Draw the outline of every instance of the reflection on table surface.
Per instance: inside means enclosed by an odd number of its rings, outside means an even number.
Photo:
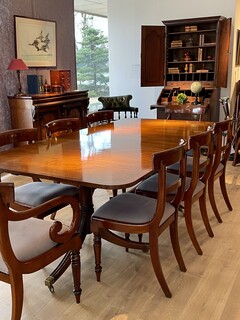
[[[22,146],[11,150],[5,151],[0,153],[0,169],[8,172],[53,179],[78,185],[105,188],[111,188],[115,187],[119,188],[131,186],[149,174],[152,168],[152,153],[168,149],[179,144],[181,138],[188,139],[190,135],[196,134],[207,129],[212,123],[206,122],[184,121],[180,120],[138,119],[124,119],[108,124],[81,130],[56,139],[52,139],[50,142],[42,141],[35,144]]]

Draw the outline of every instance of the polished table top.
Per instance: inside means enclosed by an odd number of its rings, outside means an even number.
[[[152,169],[152,154],[178,145],[182,138],[186,139],[190,136],[206,130],[213,123],[207,122],[201,122],[177,120],[143,119],[135,119],[124,119],[108,124],[81,130],[49,142],[45,141],[41,141],[30,145],[26,145],[6,151],[0,152],[0,170],[11,173],[27,175],[35,177],[46,178],[85,187],[110,189],[115,188],[119,189],[132,186],[150,174]]]
[[[187,139],[192,135],[207,130],[213,123],[178,120],[161,120],[157,119],[151,120],[134,118],[119,120],[112,123],[82,130],[48,141],[43,141],[0,152],[0,170],[2,171],[65,182],[79,186],[79,192],[81,211],[81,221],[79,229],[79,234],[83,241],[87,234],[91,233],[90,226],[92,214],[94,210],[92,194],[95,188],[114,189],[119,189],[131,187],[152,173],[152,154],[178,145],[182,138]],[[51,285],[59,278],[70,264],[69,254],[68,253],[49,277]]]

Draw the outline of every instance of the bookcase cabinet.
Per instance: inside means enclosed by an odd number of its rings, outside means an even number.
[[[157,101],[157,105],[163,102],[172,102],[171,97],[174,88],[180,88],[179,91],[188,94],[190,103],[193,99],[190,88],[193,81],[200,81],[207,95],[206,103],[210,104],[209,120],[217,121],[218,113],[216,102],[217,92],[220,87],[227,87],[228,66],[231,24],[231,19],[220,16],[198,18],[163,21],[164,26],[142,26],[141,63],[141,86],[162,86],[164,87]],[[216,105],[211,107],[211,95],[214,91],[214,103]]]

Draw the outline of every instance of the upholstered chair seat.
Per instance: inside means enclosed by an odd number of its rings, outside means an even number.
[[[20,203],[24,206],[25,205],[28,207],[34,207],[39,205],[47,201],[57,197],[61,195],[65,195],[78,196],[79,192],[78,188],[74,186],[63,184],[54,183],[36,182],[32,182],[27,184],[15,188],[15,202]]]

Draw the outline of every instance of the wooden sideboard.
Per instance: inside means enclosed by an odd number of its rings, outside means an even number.
[[[48,93],[33,95],[20,96],[14,97],[10,96],[8,97],[11,114],[12,128],[38,128],[38,139],[45,139],[46,135],[44,125],[49,121],[62,118],[79,117],[85,123],[88,110],[89,101],[88,92],[87,90],[83,91],[74,90],[76,91],[70,91],[63,93]]]

